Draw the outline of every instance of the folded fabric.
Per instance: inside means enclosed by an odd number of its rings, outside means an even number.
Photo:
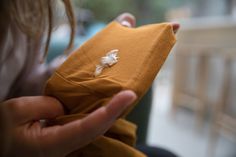
[[[125,117],[150,87],[155,77],[168,55],[176,40],[172,28],[171,24],[165,23],[148,25],[136,28],[131,28],[125,27],[116,22],[112,22],[105,28],[84,44],[74,52],[70,56],[55,72],[51,78],[47,82],[45,89],[45,94],[57,98],[63,105],[68,114],[64,116],[59,117],[52,122],[55,124],[64,124],[74,120],[82,118],[102,106],[107,104],[115,94],[123,90],[128,89],[132,90],[138,95],[138,100],[128,109],[121,116],[109,130],[101,137],[84,147],[68,156],[95,157],[142,157],[146,155],[133,148],[136,137],[135,133],[136,129],[135,125],[125,120]]]

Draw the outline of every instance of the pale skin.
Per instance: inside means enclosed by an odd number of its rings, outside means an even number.
[[[61,103],[54,98],[45,96],[38,96],[14,98],[6,101],[1,104],[1,109],[6,115],[5,119],[11,124],[6,128],[9,137],[7,150],[7,156],[42,157],[62,157],[86,145],[106,132],[125,109],[135,101],[136,97],[135,93],[129,90],[125,90],[115,95],[107,105],[96,110],[83,119],[77,120],[64,125],[47,126],[42,124],[39,120],[49,120],[65,114]],[[117,17],[117,21],[126,27],[135,27],[135,19],[132,15],[125,13]],[[175,34],[179,28],[179,23],[171,23]]]

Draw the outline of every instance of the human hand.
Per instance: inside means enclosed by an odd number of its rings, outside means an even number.
[[[42,157],[62,157],[88,144],[99,136],[104,134],[111,126],[119,115],[136,99],[136,95],[131,91],[122,91],[113,97],[111,101],[106,105],[96,110],[83,119],[77,120],[63,125],[47,126],[40,122],[43,120],[49,120],[64,115],[62,104],[57,100],[51,97],[44,96],[26,97],[22,97],[8,100],[2,104],[1,109],[7,115],[6,118],[12,124],[7,128],[10,139],[8,139],[8,147],[7,156]]]
[[[123,13],[117,17],[116,20],[117,21],[124,26],[129,27],[135,27],[136,25],[136,20],[134,16],[132,14],[128,13]],[[175,32],[176,34],[179,28],[180,28],[180,24],[176,22],[170,22],[172,26],[174,34]]]

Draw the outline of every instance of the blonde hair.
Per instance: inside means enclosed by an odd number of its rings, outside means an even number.
[[[55,17],[54,12],[55,4],[56,0],[35,0],[37,1],[29,0],[2,0],[3,6],[8,7],[7,11],[9,15],[11,21],[15,23],[20,30],[25,34],[31,38],[33,38],[36,40],[41,40],[42,36],[45,32],[45,30],[47,30],[47,34],[45,48],[44,47],[43,61],[46,57],[48,52],[51,36],[52,31],[54,26],[53,25],[53,21]],[[61,0],[64,4],[65,8],[65,12],[67,16],[67,18],[71,28],[70,40],[65,52],[72,48],[74,39],[75,29],[76,22],[75,21],[73,10],[70,0]]]

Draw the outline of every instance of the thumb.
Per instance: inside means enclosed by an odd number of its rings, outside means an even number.
[[[128,27],[135,27],[136,23],[136,19],[132,14],[128,13],[124,13],[120,15],[116,18],[116,21],[120,23],[122,25]]]

